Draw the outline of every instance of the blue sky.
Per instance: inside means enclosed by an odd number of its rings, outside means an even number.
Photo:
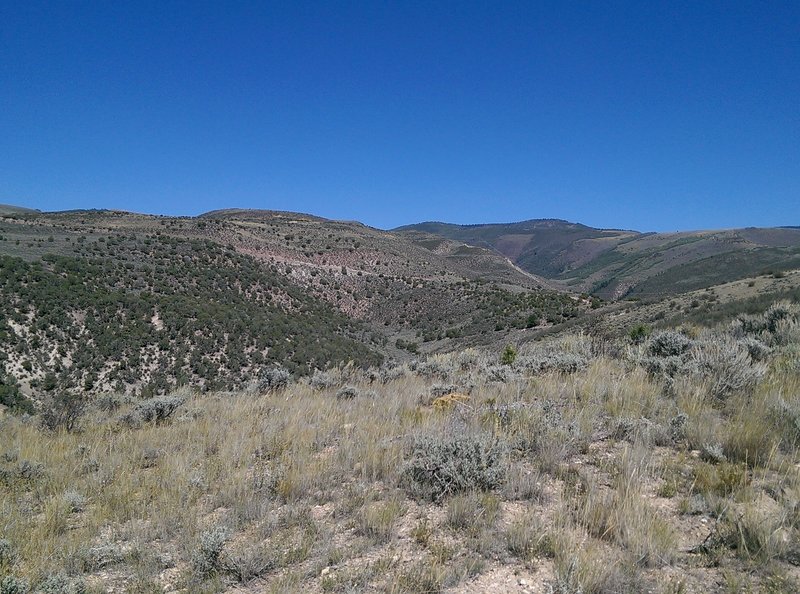
[[[425,220],[473,223],[556,217],[597,226],[663,230],[800,224],[800,2],[787,2],[371,2],[161,2],[0,2],[0,201],[49,210],[72,208],[115,208],[165,214],[197,214],[211,209],[237,206],[302,211],[386,228]]]

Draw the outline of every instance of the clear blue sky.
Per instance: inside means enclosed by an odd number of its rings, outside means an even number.
[[[471,223],[558,217],[592,225],[661,230],[800,224],[800,2],[467,2],[126,2],[48,2],[0,0],[0,201],[49,210],[72,208],[119,208],[150,213],[189,214],[233,206],[303,211],[339,219],[355,219],[383,228],[425,220]]]

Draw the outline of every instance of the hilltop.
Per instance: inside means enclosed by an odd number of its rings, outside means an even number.
[[[12,205],[6,204],[0,204],[0,215],[15,214],[29,214],[41,212],[39,210],[33,209]]]

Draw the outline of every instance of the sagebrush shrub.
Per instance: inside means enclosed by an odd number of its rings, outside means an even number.
[[[800,312],[798,306],[787,301],[781,301],[774,304],[763,314],[764,326],[769,332],[775,334],[782,322],[788,320],[796,318]]]
[[[443,381],[448,381],[453,370],[450,366],[436,360],[430,360],[422,362],[418,362],[414,370],[416,373],[422,377],[434,379],[437,378]]]
[[[235,578],[240,584],[245,584],[274,569],[278,561],[277,556],[271,548],[260,543],[258,544],[253,543],[248,546],[240,546],[235,550],[226,553],[224,562],[222,563],[224,571]]]
[[[228,531],[222,527],[218,526],[201,534],[197,548],[192,557],[192,566],[196,577],[202,580],[218,572],[221,568],[221,556],[224,546],[228,539]]]
[[[746,348],[751,358],[755,361],[764,361],[772,354],[772,349],[760,340],[750,336],[745,336],[739,340],[740,344],[745,348]]]
[[[138,427],[145,423],[160,423],[168,419],[185,402],[185,398],[174,396],[160,396],[140,403],[131,411],[120,418],[122,423],[131,427]]]
[[[772,408],[770,415],[774,424],[779,431],[783,442],[787,446],[794,446],[800,443],[800,403],[794,402],[788,402],[783,399],[779,399]]]
[[[103,412],[110,413],[116,412],[121,407],[125,401],[125,399],[123,395],[116,393],[110,393],[108,394],[104,394],[95,399],[94,404],[97,409]]]
[[[669,431],[671,439],[676,442],[685,438],[686,434],[687,425],[689,418],[687,414],[683,412],[680,412],[669,420]]]
[[[125,557],[123,551],[118,545],[110,544],[93,546],[82,552],[80,559],[84,570],[88,572],[93,572],[122,562]]]
[[[80,578],[69,578],[65,573],[60,573],[49,576],[38,585],[36,589],[37,594],[85,594],[87,590],[85,582]]]
[[[316,390],[323,390],[328,389],[336,385],[336,382],[332,375],[328,372],[319,370],[315,370],[309,381],[310,386]]]
[[[800,343],[800,322],[795,318],[787,319],[779,320],[773,333],[773,341],[778,345],[783,346]]]
[[[476,366],[478,362],[478,354],[474,349],[469,349],[459,353],[455,359],[456,364],[461,371],[468,371]]]
[[[29,487],[46,476],[44,466],[40,463],[36,463],[26,460],[21,460],[15,466],[5,467],[0,467],[0,486],[11,488],[15,486],[24,486]]]
[[[787,344],[793,336],[798,336],[796,331],[798,318],[800,315],[800,307],[788,301],[781,301],[774,304],[761,315],[751,316],[740,316],[734,324],[733,331],[734,335],[749,335],[763,338],[767,341],[779,344]]]
[[[27,594],[29,591],[28,583],[24,580],[11,575],[8,575],[0,579],[0,594]]]
[[[386,384],[401,378],[406,374],[405,369],[401,366],[387,366],[389,365],[380,367],[379,374],[379,379],[382,384]]]
[[[452,384],[435,384],[430,387],[429,391],[431,398],[434,399],[450,394],[454,393],[459,391],[456,385]]]
[[[17,551],[10,541],[4,538],[0,538],[0,575],[9,572],[17,561]]]
[[[652,376],[668,379],[677,377],[682,375],[685,376],[694,373],[696,370],[692,360],[686,356],[676,356],[647,356],[642,358],[639,362],[647,371]]]
[[[518,362],[518,366],[535,375],[552,371],[568,374],[577,372],[584,369],[588,366],[589,360],[585,355],[581,354],[558,350],[550,350],[548,351],[540,351],[520,358]]]
[[[765,374],[767,369],[763,363],[753,361],[747,348],[739,342],[727,337],[718,337],[718,339],[706,341],[693,350],[693,360],[698,368],[698,372],[710,382],[709,391],[712,396],[719,399],[724,399],[737,392],[750,390],[755,387]]]
[[[500,383],[507,383],[519,377],[517,373],[509,366],[505,365],[498,365],[490,365],[485,368],[486,381]]]
[[[344,386],[337,391],[336,396],[337,400],[348,400],[353,399],[357,397],[359,393],[358,389],[353,386]]]
[[[69,490],[62,495],[62,499],[69,512],[76,513],[83,511],[86,505],[86,498],[79,493],[73,490]]]
[[[281,367],[277,367],[263,371],[258,379],[257,386],[257,390],[262,393],[274,392],[285,389],[291,381],[292,377],[289,371]]]
[[[714,464],[720,464],[727,461],[727,457],[725,456],[723,448],[721,444],[716,443],[714,444],[702,444],[700,451],[700,456],[701,460]]]
[[[495,439],[488,435],[448,435],[446,436],[424,436],[415,440],[411,447],[409,458],[402,470],[402,474],[411,484],[413,492],[439,502],[448,495],[473,490],[490,490],[502,485],[506,477],[506,448]]]
[[[689,337],[679,332],[668,330],[653,333],[647,344],[647,351],[649,355],[656,357],[678,357],[686,353],[691,349],[693,342]]]

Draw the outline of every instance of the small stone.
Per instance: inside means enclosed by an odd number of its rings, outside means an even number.
[[[331,567],[329,566],[324,567],[321,572],[321,577],[325,577],[326,575],[330,574],[331,570]]]

